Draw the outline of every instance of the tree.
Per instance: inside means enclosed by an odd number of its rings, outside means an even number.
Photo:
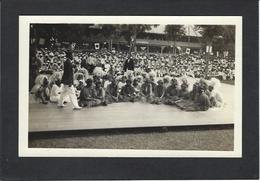
[[[180,36],[183,36],[185,34],[184,27],[183,25],[166,25],[165,28],[164,33],[165,31],[167,39],[172,41],[174,42],[173,49],[174,51],[173,52],[175,55],[176,42],[176,38]]]
[[[218,50],[234,52],[235,38],[235,26],[231,25],[196,25],[195,27],[202,35],[202,41],[207,45],[211,45],[217,49]]]
[[[75,42],[80,43],[84,41],[84,37],[89,34],[89,26],[91,26],[91,24],[32,24],[30,29],[30,33],[31,39],[35,39],[35,43],[36,47],[38,43],[40,38],[44,38],[45,40],[45,46],[50,46],[53,40],[58,40],[58,42],[64,42],[62,41],[69,42]]]
[[[223,26],[224,31],[223,32],[223,41],[224,47],[223,45],[224,50],[231,52],[231,54],[233,54],[234,56],[235,50],[235,26],[233,25],[225,25],[227,26]]]
[[[152,25],[142,24],[123,24],[119,26],[120,30],[127,41],[129,42],[130,46],[129,52],[133,51],[133,49],[136,50],[135,48],[136,44],[136,38],[139,33],[142,33],[150,30],[154,27],[155,27],[159,26],[155,24]]]
[[[155,25],[137,24],[103,24],[99,25],[102,27],[102,32],[106,38],[110,40],[110,44],[111,44],[112,40],[119,39],[123,37],[125,40],[129,42],[130,47],[129,52],[133,51],[134,48],[135,50],[136,38],[139,33],[141,33],[151,30],[152,28],[157,26],[159,25]],[[111,45],[110,46],[111,48]]]
[[[212,46],[214,40],[215,40],[222,35],[222,31],[223,31],[222,27],[218,25],[196,25],[195,28],[202,36],[202,42],[207,46]],[[204,72],[204,78],[208,78],[208,72],[209,58],[209,52],[206,52],[206,54],[205,58],[206,64]]]
[[[112,41],[116,39],[119,39],[120,38],[121,30],[120,25],[112,24],[102,24],[100,25],[102,28],[102,32],[105,38],[109,40],[109,48],[111,51],[112,47]]]
[[[207,45],[209,45],[216,49],[216,50],[229,51],[233,54],[234,54],[235,47],[234,49],[235,41],[235,26],[231,25],[195,25],[196,29],[202,34],[202,41]],[[206,58],[205,56],[206,62],[205,73],[205,77],[207,77],[208,71],[209,57],[209,53],[206,53]]]

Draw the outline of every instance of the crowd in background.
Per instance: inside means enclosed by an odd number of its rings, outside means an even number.
[[[235,80],[234,72],[235,66],[234,59],[230,58],[211,57],[208,66],[203,55],[185,54],[172,55],[140,53],[136,52],[130,54],[127,52],[112,52],[105,50],[99,50],[91,52],[74,52],[71,58],[74,74],[73,86],[75,87],[75,92],[79,106],[84,107],[89,107],[108,104],[118,102],[143,102],[155,104],[159,104],[176,105],[181,108],[187,110],[207,110],[211,107],[219,107],[223,106],[223,99],[219,90],[220,84],[219,80]],[[48,49],[40,49],[31,53],[30,72],[30,84],[31,92],[41,99],[41,103],[56,102],[61,98],[59,96],[62,91],[62,83],[61,81],[64,67],[64,61],[68,58],[66,52],[62,50],[52,51]],[[206,66],[208,67],[208,76],[213,78],[207,80],[203,79]],[[132,67],[126,66],[130,59],[133,62]],[[64,98],[65,103],[72,100]]]
[[[131,57],[135,62],[135,68],[136,72],[148,72],[152,70],[155,71],[158,77],[162,77],[165,75],[169,75],[177,77],[187,74],[190,76],[198,78],[203,77],[206,64],[205,58],[203,58],[203,55],[183,54],[174,55],[162,54],[134,53]],[[127,52],[111,52],[104,50],[93,52],[75,52],[74,54],[73,63],[76,65],[80,65],[85,68],[91,73],[96,66],[103,67],[105,72],[122,73],[123,69],[123,64],[129,57]],[[222,80],[235,80],[234,72],[235,68],[235,63],[234,58],[225,58],[214,56],[210,58],[208,67],[209,69],[208,76],[213,77],[218,77]],[[42,49],[37,52],[36,56],[40,64],[39,71],[46,72],[53,72],[57,71],[62,70],[62,63],[64,60],[65,55],[64,51],[51,51],[47,49]]]

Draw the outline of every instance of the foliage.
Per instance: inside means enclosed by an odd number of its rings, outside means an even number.
[[[165,31],[167,39],[175,41],[178,36],[183,36],[185,33],[184,26],[182,25],[166,25],[165,27]]]
[[[202,35],[202,42],[206,44],[212,44],[214,49],[218,50],[223,51],[227,50],[231,52],[234,52],[235,47],[235,26],[233,25],[196,25],[195,27]]]

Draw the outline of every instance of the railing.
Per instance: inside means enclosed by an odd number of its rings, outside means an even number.
[[[200,48],[202,47],[201,43],[189,42],[185,42],[175,41],[177,42],[172,41],[156,40],[141,39],[137,39],[136,42],[136,44],[143,44],[153,46],[172,46],[174,45],[178,47],[178,46],[183,47]]]

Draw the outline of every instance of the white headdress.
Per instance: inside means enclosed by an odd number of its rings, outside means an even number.
[[[208,85],[214,87],[214,89],[219,89],[221,87],[221,83],[220,80],[219,80],[215,78],[211,78]]]
[[[101,77],[105,75],[106,74],[101,67],[95,67],[95,69],[93,71],[93,75]]]

